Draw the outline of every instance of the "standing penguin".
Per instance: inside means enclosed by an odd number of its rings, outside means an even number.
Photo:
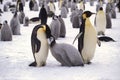
[[[23,22],[24,26],[29,26],[29,18],[28,17],[24,17],[24,21]]]
[[[118,7],[118,12],[120,12],[120,0],[119,0],[117,4],[116,5],[117,9]]]
[[[61,8],[61,17],[63,18],[67,18],[67,12],[68,14],[67,8],[64,3]]]
[[[90,64],[91,62],[91,60],[94,56],[95,51],[96,47],[97,39],[97,33],[95,29],[95,27],[93,27],[89,19],[89,17],[93,14],[95,14],[89,11],[85,11],[82,15],[82,23],[80,27],[80,32],[78,32],[82,35],[78,38],[78,49],[83,58],[84,63],[86,64]]]
[[[66,27],[64,21],[61,16],[62,15],[59,15],[58,20],[59,20],[61,25],[60,28],[60,37],[63,37],[63,39],[66,35]]]
[[[4,21],[1,29],[1,41],[12,41],[12,32],[10,27],[7,22],[8,21]]]
[[[30,0],[29,5],[29,9],[32,10],[33,10],[34,5],[34,1],[32,0]]]
[[[23,24],[24,16],[25,18],[25,13],[22,11],[21,11],[18,16],[20,23],[21,24]]]
[[[50,25],[51,30],[51,34],[56,38],[54,39],[58,39],[60,35],[60,29],[61,25],[59,20],[58,20],[57,16],[53,16],[53,19]]]
[[[112,23],[110,15],[110,13],[106,13],[106,28],[109,29],[107,28],[112,28]]]
[[[62,66],[84,66],[83,60],[78,50],[73,46],[69,44],[61,43],[56,43],[55,38],[54,37],[50,37],[49,40],[50,45],[50,49],[52,54],[58,62],[60,62]]]
[[[105,35],[106,25],[106,16],[105,11],[104,13],[102,6],[97,13],[95,21],[96,25],[96,29],[98,33],[98,35]]]
[[[16,11],[14,15],[13,16],[13,17],[10,22],[10,26],[12,30],[12,34],[15,35],[20,35],[21,34],[20,31],[20,24],[17,13]]]
[[[34,66],[38,67],[45,66],[47,57],[48,55],[48,50],[49,48],[47,38],[50,38],[51,34],[51,32],[49,26],[45,23],[47,23],[47,20],[44,20],[47,19],[46,15],[47,16],[47,14],[46,14],[47,12],[44,13],[40,13],[45,15],[39,15],[45,17],[44,19],[42,18],[41,19],[41,24],[34,27],[34,28],[31,35],[31,44],[33,55],[35,61],[30,64],[29,66]],[[42,10],[39,11],[45,10],[45,8],[43,7]]]

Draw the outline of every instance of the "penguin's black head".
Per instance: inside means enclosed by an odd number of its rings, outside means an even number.
[[[18,16],[17,15],[17,10],[14,14],[14,17]]]
[[[98,9],[102,11],[104,9],[101,7]]]
[[[8,23],[7,20],[3,21],[7,24]]]
[[[92,14],[96,14],[89,11],[85,11],[82,15],[83,19],[89,18]]]

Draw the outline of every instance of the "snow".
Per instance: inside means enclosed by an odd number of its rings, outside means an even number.
[[[119,70],[120,64],[120,36],[119,31],[120,33],[120,26],[119,28],[120,22],[120,13],[117,12],[117,8],[116,10],[117,14],[117,18],[116,19],[112,19],[112,29],[107,29],[105,33],[108,36],[112,37],[117,42],[101,42],[101,47],[99,47],[97,46],[96,50],[95,55],[92,61],[92,64],[88,65],[86,65],[83,67],[64,67],[60,65],[60,63],[55,60],[51,54],[50,50],[49,53],[49,55],[47,61],[47,65],[43,67],[29,67],[28,65],[32,62],[34,61],[33,55],[31,49],[31,34],[33,27],[37,24],[29,24],[29,27],[24,27],[21,23],[21,35],[14,35],[13,37],[13,41],[0,41],[0,80],[120,80],[120,68]],[[66,25],[67,35],[66,33],[66,38],[59,38],[57,41],[57,42],[62,43],[62,42],[67,43],[73,45],[72,43],[75,37],[79,31],[79,29],[73,29],[71,24],[70,21],[70,12],[68,15],[68,18],[64,19]],[[28,4],[28,2],[27,1],[25,8],[25,13],[29,18],[38,16],[38,13],[40,12],[29,11]],[[10,21],[13,15],[11,12],[4,12],[2,15],[2,21],[6,20]],[[91,8],[87,2],[86,10],[90,10],[94,12],[95,12],[95,6]],[[96,16],[92,15],[90,19],[91,19],[93,25],[94,17]],[[48,22],[49,25],[51,23],[51,19],[49,17]],[[77,40],[74,44],[74,45],[77,49]],[[59,14],[60,12],[57,8],[56,14]],[[56,5],[58,4],[57,2]]]

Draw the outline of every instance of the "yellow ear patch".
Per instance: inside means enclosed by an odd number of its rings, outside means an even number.
[[[37,30],[37,33],[45,32],[46,30],[46,26],[45,25],[41,25],[43,26]]]
[[[86,14],[84,14],[82,15],[83,19],[86,19],[86,17],[87,19]]]
[[[45,25],[41,25],[43,26],[43,30],[46,31],[46,26]]]

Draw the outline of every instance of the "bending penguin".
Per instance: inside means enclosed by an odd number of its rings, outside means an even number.
[[[46,14],[44,13],[44,15],[40,15],[46,17],[44,18],[46,19],[41,18],[41,24],[34,27],[33,32],[32,30],[31,40],[31,44],[33,55],[35,61],[30,64],[29,66],[34,66],[38,67],[45,66],[47,57],[48,55],[48,51],[49,47],[47,39],[48,38],[51,36],[51,32],[48,25],[46,24],[47,22],[47,20],[44,20],[47,19],[46,15],[47,17],[47,12]],[[45,12],[46,11],[44,7],[42,7],[42,12]]]
[[[97,33],[95,29],[95,27],[93,27],[89,19],[89,17],[93,14],[95,14],[89,11],[85,11],[82,15],[82,25],[81,23],[79,35],[78,34],[76,39],[75,37],[75,41],[78,37],[78,49],[83,58],[84,63],[86,64],[90,64],[92,59],[94,56],[95,51],[96,47],[97,39]]]
[[[83,60],[80,53],[79,52],[75,47],[69,44],[61,43],[56,43],[55,39],[53,36],[49,38],[50,49],[52,54],[57,61],[61,63],[62,66],[70,66],[68,67],[73,66],[84,66]]]

